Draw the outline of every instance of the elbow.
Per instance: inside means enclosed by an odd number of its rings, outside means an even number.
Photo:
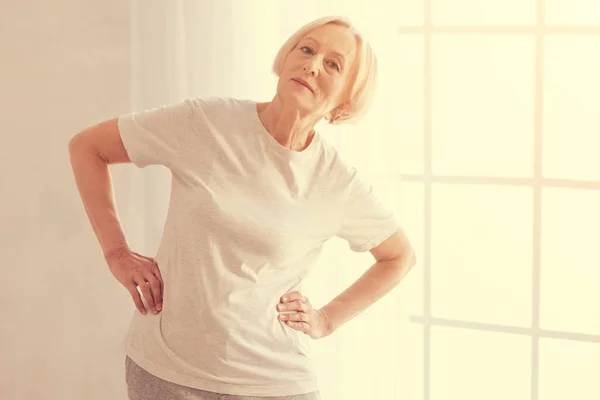
[[[83,132],[79,132],[70,138],[68,142],[68,150],[71,157],[78,154],[83,153],[88,153],[93,152],[94,149],[88,137]]]
[[[410,247],[405,247],[400,251],[399,251],[397,256],[391,259],[398,268],[406,273],[416,265],[416,254],[414,250]]]
[[[79,164],[83,159],[89,159],[90,156],[97,156],[92,145],[90,143],[87,137],[82,134],[83,133],[78,133],[72,137],[68,142],[68,153],[72,166],[75,164]]]
[[[407,269],[411,269],[415,266],[417,262],[416,257],[416,253],[412,247],[410,247],[404,252],[404,256],[403,258]]]
[[[78,133],[70,138],[68,142],[68,149],[70,154],[73,154],[77,149],[81,147],[82,137],[80,133]]]

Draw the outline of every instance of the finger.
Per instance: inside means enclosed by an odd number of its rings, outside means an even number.
[[[134,252],[132,253],[142,258],[155,263],[155,260],[153,258],[140,254],[136,252]]]
[[[309,306],[301,301],[296,301],[293,303],[293,308],[290,309],[296,310],[300,312],[304,313],[308,312],[309,308]]]
[[[137,256],[153,263],[154,265],[152,272],[157,278],[161,284],[161,302],[162,300],[162,293],[164,288],[164,284],[160,270],[156,261],[154,258],[146,256],[136,252],[132,252]]]
[[[156,313],[156,310],[154,300],[150,289],[148,283],[147,285],[145,278],[142,276],[138,276],[140,277],[134,278],[134,280],[139,287],[145,299],[149,309],[154,313]]]
[[[299,322],[287,321],[286,324],[292,328],[296,330],[301,331],[305,333],[309,331],[309,325],[305,322]]]
[[[300,322],[304,322],[308,323],[308,318],[307,314],[303,313],[291,313],[289,314],[282,314],[280,315],[280,319],[286,321]]]
[[[281,302],[285,302],[283,303],[290,302],[300,300],[304,299],[303,298],[302,294],[298,291],[295,291],[288,293],[281,298]]]
[[[288,293],[281,297],[281,302],[284,303],[288,303],[294,301],[301,301],[305,303],[310,303],[310,302],[306,296],[305,296],[301,293],[297,291],[292,292]]]
[[[154,275],[158,280],[160,284],[160,302],[162,306],[162,301],[164,290],[164,281],[159,267],[157,263],[154,259],[148,258],[146,257],[148,260],[153,262],[154,264],[154,268],[153,266],[152,272]]]
[[[285,304],[281,303],[277,305],[277,310],[282,311],[297,311],[306,312],[309,310],[309,306],[308,306],[304,303],[300,301],[296,301],[289,303]]]
[[[155,259],[151,257],[145,256],[141,254],[134,252],[133,254],[137,255],[137,256],[146,260],[152,263],[157,270],[158,270],[158,274],[160,275],[160,270],[158,269],[158,265]],[[154,271],[153,272],[154,274]]]
[[[128,290],[133,300],[136,307],[140,312],[141,313],[145,315],[147,311],[146,310],[143,303],[137,288],[136,284],[132,281],[131,284],[127,286],[127,290]]]
[[[309,298],[305,296],[300,293],[298,295],[298,301],[300,301],[307,304],[309,303],[308,299]]]
[[[158,266],[156,265],[152,272],[158,281],[158,295],[159,296],[155,297],[157,307],[159,311],[162,309],[164,293],[164,282]]]
[[[161,307],[161,286],[160,282],[156,276],[152,272],[148,272],[146,276],[146,280],[148,283],[154,302],[157,311],[160,311]]]
[[[164,282],[161,276],[161,282],[160,280],[161,288],[161,301],[160,299],[161,304],[161,308],[162,310],[164,295]]]

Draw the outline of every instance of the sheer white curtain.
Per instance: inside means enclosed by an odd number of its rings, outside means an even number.
[[[141,109],[180,100],[185,97],[224,96],[269,100],[275,92],[276,78],[271,72],[272,61],[279,47],[299,27],[313,19],[327,15],[348,16],[368,38],[374,48],[380,62],[380,84],[376,102],[367,117],[357,125],[319,126],[320,130],[368,176],[386,201],[405,220],[398,178],[401,142],[398,105],[407,98],[397,94],[401,58],[398,53],[397,8],[392,0],[379,1],[375,8],[372,1],[350,0],[288,2],[279,0],[151,1],[132,2],[132,109]],[[415,398],[422,385],[419,381],[421,328],[408,320],[409,314],[420,314],[417,304],[421,276],[418,269],[406,278],[399,287],[374,306],[344,326],[332,336],[313,342],[314,356],[324,400],[380,399],[385,400]],[[353,254],[343,242],[333,238],[327,245],[322,258],[305,285],[304,291],[315,305],[324,305],[358,278],[374,261],[370,253]],[[145,217],[146,251],[153,252],[158,244],[168,201],[169,176],[166,171],[155,168],[142,174],[145,188]],[[418,251],[421,242],[414,214],[406,217],[407,229]],[[420,96],[417,90],[408,96]]]

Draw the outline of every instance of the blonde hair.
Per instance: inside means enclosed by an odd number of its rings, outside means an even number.
[[[371,46],[355,28],[348,18],[343,17],[330,16],[317,19],[303,26],[287,39],[278,52],[275,58],[272,71],[280,78],[286,58],[306,35],[312,31],[327,24],[332,24],[345,27],[355,36],[357,44],[356,57],[346,83],[346,93],[349,106],[344,109],[338,106],[324,117],[330,124],[334,124],[345,121],[353,121],[366,112],[371,104],[377,84],[377,60]]]

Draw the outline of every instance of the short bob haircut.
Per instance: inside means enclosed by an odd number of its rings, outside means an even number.
[[[349,108],[343,109],[337,107],[324,117],[330,124],[334,124],[345,121],[354,121],[367,112],[372,102],[377,82],[377,60],[371,46],[355,28],[348,18],[335,16],[330,16],[317,19],[303,26],[287,39],[278,52],[273,63],[273,72],[279,78],[287,57],[307,34],[316,29],[327,24],[332,24],[345,27],[355,36],[357,48],[355,61],[349,75],[346,89],[347,97],[350,101]]]

